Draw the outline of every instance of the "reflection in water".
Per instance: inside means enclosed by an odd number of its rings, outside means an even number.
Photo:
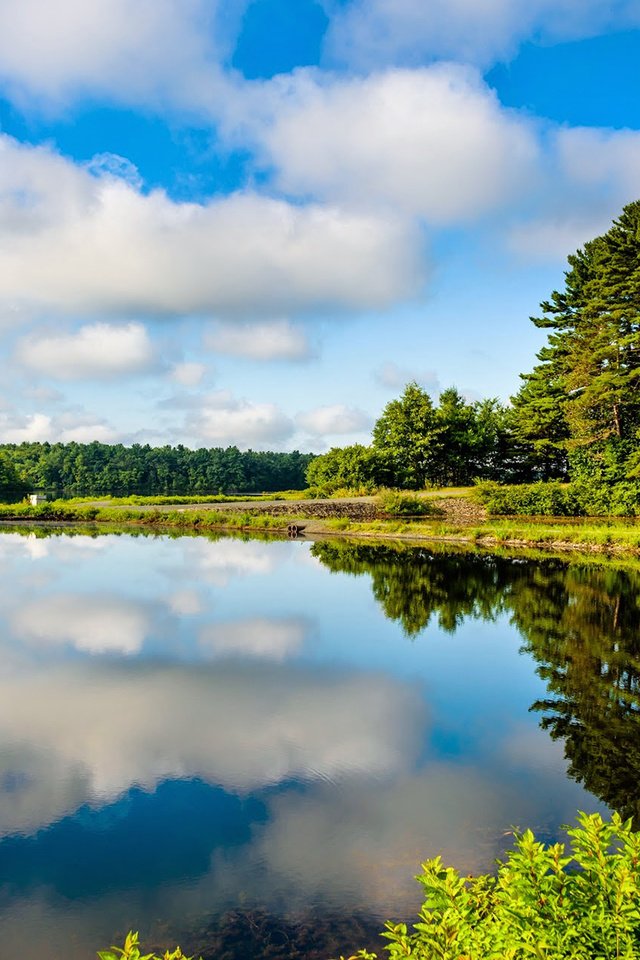
[[[640,822],[640,571],[616,568],[612,561],[599,564],[548,558],[535,561],[512,556],[488,556],[472,553],[435,554],[429,549],[322,542],[313,546],[313,554],[333,571],[371,575],[373,594],[388,617],[399,621],[411,637],[424,630],[435,616],[441,629],[453,631],[467,617],[492,619],[506,611],[526,641],[524,649],[538,661],[538,671],[552,697],[535,700],[532,709],[543,714],[541,725],[564,743],[570,774],[613,809]]]
[[[372,579],[373,594],[388,618],[399,621],[407,635],[414,636],[426,628],[434,616],[442,630],[453,633],[466,617],[492,621],[503,608],[503,595],[509,580],[509,568],[504,564],[494,563],[489,556],[469,553],[441,552],[437,554],[424,547],[383,546],[335,541],[323,541],[313,544],[312,553],[332,571],[356,575],[369,574]]]
[[[505,847],[509,827],[530,825],[549,837],[580,808],[599,807],[576,780],[610,805],[629,812],[637,808],[638,574],[601,566],[406,547],[194,538],[74,537],[31,538],[0,535],[0,561],[6,586],[0,600],[0,930],[3,947],[28,960],[57,955],[80,960],[135,926],[151,947],[177,941],[206,957],[315,957],[340,954],[370,941],[383,916],[411,914],[420,895],[412,877],[422,859],[439,853],[464,870],[486,870]],[[540,731],[532,702],[555,739]],[[366,582],[334,573],[371,577],[374,600]]]
[[[550,731],[552,737],[563,741],[570,774],[611,807],[640,825],[640,577],[613,569],[595,569],[569,566],[561,578],[539,578],[533,590],[523,591],[514,613],[527,641],[526,649],[532,653],[539,665],[538,672],[547,685],[548,696],[535,701],[532,709],[542,714],[541,726]]]

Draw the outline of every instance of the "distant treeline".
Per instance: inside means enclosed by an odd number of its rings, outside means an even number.
[[[154,494],[199,494],[270,491],[305,488],[305,470],[313,458],[313,454],[241,451],[236,447],[191,450],[181,445],[157,447],[136,444],[129,446],[98,443],[45,443],[0,444],[0,496],[19,497],[30,491],[43,490],[57,496]]]

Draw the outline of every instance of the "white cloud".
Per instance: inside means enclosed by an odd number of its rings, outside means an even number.
[[[312,352],[310,345],[302,330],[293,326],[287,319],[254,323],[215,323],[205,334],[204,342],[207,348],[223,354],[258,360],[295,360],[308,359]]]
[[[562,170],[575,184],[596,185],[606,184],[614,188],[623,202],[636,197],[640,194],[640,131],[579,127],[559,129],[556,140],[559,162]]]
[[[58,0],[50,5],[37,0],[0,0],[0,75],[12,96],[21,102],[33,101],[50,109],[90,97],[100,97],[133,104],[190,106],[216,96],[221,82],[215,61],[228,39],[223,32],[225,21],[234,29],[247,0],[225,0],[224,8],[218,16],[218,4],[209,0],[92,0],[91,4],[76,0]]]
[[[81,443],[95,441],[108,443],[118,440],[118,434],[110,425],[101,420],[95,419],[89,414],[73,414],[65,413],[54,416],[40,412],[27,415],[0,414],[0,429],[5,442],[11,443],[32,442],[77,442]]]
[[[326,43],[328,57],[360,67],[377,67],[386,63],[420,64],[434,58],[452,59],[484,65],[512,56],[521,42],[530,37],[552,41],[578,38],[609,30],[633,27],[640,23],[640,11],[635,0],[533,0],[525,4],[517,0],[381,0],[356,0],[335,11]]]
[[[562,261],[586,242],[603,233],[610,227],[612,217],[619,212],[619,207],[599,216],[597,211],[589,210],[581,213],[575,210],[567,210],[560,214],[551,212],[542,218],[537,218],[513,227],[509,234],[508,240],[510,248],[521,257],[552,261]]]
[[[156,364],[154,350],[145,327],[139,323],[116,325],[100,322],[82,327],[77,332],[68,334],[43,334],[33,333],[18,344],[17,357],[20,363],[32,370],[58,380],[111,379],[148,371]]]
[[[291,437],[294,431],[294,423],[279,407],[272,403],[257,403],[233,398],[226,390],[203,397],[196,411],[189,415],[184,429],[204,443],[215,445],[235,445],[242,449],[253,446],[264,447],[281,444]]]
[[[41,309],[126,315],[141,313],[188,314],[209,313],[256,318],[304,310],[377,308],[416,293],[424,279],[415,234],[405,222],[364,213],[349,213],[332,206],[300,206],[245,191],[200,204],[174,202],[160,189],[145,195],[126,181],[107,173],[97,177],[44,147],[22,146],[8,136],[0,136],[0,306],[17,302]]]
[[[260,618],[212,624],[205,627],[200,631],[199,644],[202,650],[216,657],[262,659],[278,662],[298,653],[302,648],[308,628],[307,622],[294,618]]]
[[[314,435],[358,433],[371,427],[371,418],[363,411],[341,404],[334,404],[319,407],[313,410],[297,415],[296,420],[298,426]]]
[[[537,195],[534,216],[514,225],[509,232],[509,243],[512,249],[522,256],[548,260],[561,260],[589,240],[607,231],[623,206],[640,195],[640,132],[633,130],[614,130],[599,128],[566,127],[553,130],[548,154],[545,159],[545,191]]]
[[[205,365],[197,362],[182,362],[175,365],[170,374],[170,378],[175,382],[185,387],[195,387],[200,383],[207,369]]]
[[[310,71],[301,71],[292,78],[277,78],[265,92],[263,122],[254,117],[254,135],[275,167],[277,183],[286,190],[370,209],[377,206],[423,217],[437,225],[469,220],[497,208],[518,195],[535,176],[539,150],[533,125],[502,107],[494,94],[472,68],[447,64],[416,70],[394,70],[366,77],[336,80]]]
[[[66,594],[60,594],[33,601],[15,612],[12,623],[14,631],[19,635],[46,644],[72,644],[76,649],[92,653],[117,653],[132,654],[139,651],[149,630],[150,624],[149,612],[140,604],[113,596]]]
[[[402,389],[407,383],[415,381],[429,392],[435,394],[440,392],[441,386],[437,373],[432,370],[420,370],[409,368],[399,365],[392,361],[386,361],[374,373],[375,380],[382,386],[393,390]]]

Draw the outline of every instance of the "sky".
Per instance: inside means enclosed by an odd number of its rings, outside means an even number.
[[[454,385],[470,400],[512,397],[545,337],[528,319],[563,279],[567,255],[607,228],[625,204],[640,197],[640,0],[342,0],[0,0],[0,442],[72,440],[315,451],[367,440],[383,407],[414,379],[434,396]]]

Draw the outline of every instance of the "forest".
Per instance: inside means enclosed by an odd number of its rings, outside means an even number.
[[[43,490],[50,496],[112,495],[123,496],[134,494],[148,495],[237,493],[299,489],[305,487],[305,471],[312,458],[312,454],[241,451],[236,447],[191,450],[183,446],[111,445],[100,443],[32,443],[0,445],[0,495],[20,500],[28,491]]]

